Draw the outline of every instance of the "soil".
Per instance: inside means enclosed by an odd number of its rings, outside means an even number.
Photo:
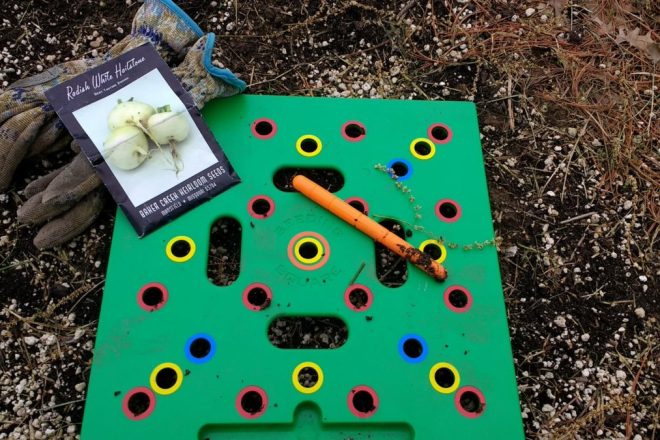
[[[218,33],[216,64],[231,68],[250,84],[250,93],[373,98],[470,100],[477,104],[525,431],[528,438],[654,438],[660,432],[658,386],[658,278],[660,274],[657,239],[660,228],[660,163],[658,159],[658,2],[600,2],[596,0],[538,2],[478,0],[401,2],[331,0],[294,3],[283,0],[245,2],[184,0],[177,2],[205,29]],[[11,187],[0,199],[0,438],[76,438],[79,433],[115,212],[110,204],[84,235],[61,248],[40,252],[31,243],[36,229],[17,224],[16,209],[25,202],[24,185],[70,160],[74,153],[65,151],[26,161],[18,170]],[[95,56],[126,35],[139,4],[131,0],[11,0],[0,3],[0,87],[70,59]],[[275,324],[271,341],[289,346],[338,345],[345,336],[340,323],[303,321]],[[230,261],[208,276],[227,284],[237,279],[236,249],[223,249],[216,257]],[[382,260],[383,282],[399,284],[406,280],[397,258],[380,251],[374,257]],[[465,396],[467,406],[483,407]]]

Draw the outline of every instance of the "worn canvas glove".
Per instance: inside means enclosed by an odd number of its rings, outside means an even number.
[[[51,68],[42,73],[13,83],[0,97],[0,191],[4,191],[9,185],[17,167],[26,156],[31,156],[58,149],[67,144],[70,139],[63,125],[47,101],[44,94],[46,90],[71,78],[124,52],[147,42],[151,43],[168,63],[178,62],[185,54],[189,46],[202,36],[203,32],[195,22],[170,0],[146,0],[137,12],[133,20],[131,33],[114,46],[103,57],[70,61]]]
[[[79,153],[70,164],[36,180],[26,187],[25,193],[29,198],[18,212],[18,219],[21,223],[37,225],[47,222],[40,230],[34,240],[35,247],[48,248],[65,243],[81,233],[91,225],[102,209],[104,189],[100,178],[83,153]],[[232,96],[245,90],[246,84],[227,69],[221,69],[212,65],[212,53],[215,41],[215,35],[211,33],[199,39],[189,50],[184,61],[172,71],[191,95],[197,107],[201,109],[212,98]],[[79,151],[74,141],[71,146]]]

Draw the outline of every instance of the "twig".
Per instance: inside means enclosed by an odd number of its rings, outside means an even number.
[[[365,262],[363,261],[359,267],[357,271],[349,283],[349,286],[354,284],[357,279],[363,270],[365,266]]]
[[[512,87],[512,80],[510,74],[507,74],[508,78],[507,85],[507,94],[509,98],[507,100],[507,106],[509,126],[510,130],[514,132],[515,126],[515,121],[513,111],[512,101],[511,97]]]
[[[586,213],[567,219],[560,221],[559,224],[566,224],[575,221],[583,219],[591,216],[596,213],[595,211],[591,211],[591,212]]]

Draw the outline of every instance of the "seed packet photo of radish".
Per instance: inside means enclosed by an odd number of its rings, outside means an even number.
[[[127,52],[47,91],[46,97],[101,178],[140,236],[144,235],[240,182],[239,178],[201,116],[191,97],[151,45],[145,44]]]

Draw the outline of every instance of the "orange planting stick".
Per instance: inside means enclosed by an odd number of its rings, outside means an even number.
[[[298,191],[336,216],[343,220],[400,256],[410,261],[422,270],[437,280],[442,281],[446,279],[447,275],[445,268],[434,260],[428,255],[416,248],[387,229],[309,179],[302,175],[298,175],[293,178],[293,187]]]

